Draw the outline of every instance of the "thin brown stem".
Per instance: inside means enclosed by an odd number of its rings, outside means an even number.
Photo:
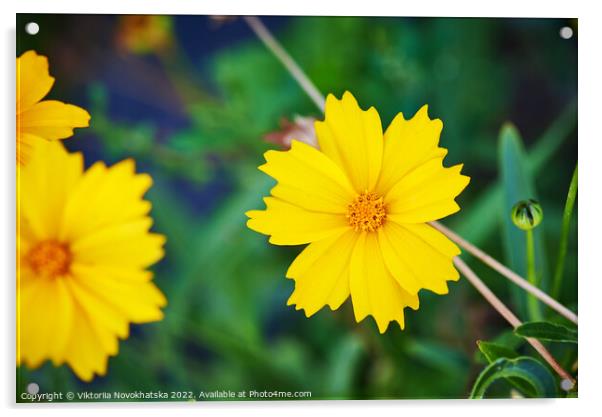
[[[429,223],[435,228],[444,234],[468,252],[484,263],[528,292],[569,320],[577,324],[578,320],[577,315],[537,287],[531,284],[525,279],[483,251],[438,222]]]
[[[458,257],[454,257],[454,263],[458,269],[466,278],[497,311],[515,328],[523,324],[520,320],[484,283],[464,261]],[[562,379],[570,381],[571,389],[575,382],[573,377],[565,370],[561,367],[551,354],[539,340],[532,338],[526,338],[531,345],[554,370]],[[567,384],[561,384],[564,388]]]
[[[258,17],[252,16],[245,16],[244,19],[249,26],[264,44],[280,61],[300,85],[320,110],[322,112],[324,112],[325,102],[325,98],[316,87],[295,61],[273,36],[271,33]]]

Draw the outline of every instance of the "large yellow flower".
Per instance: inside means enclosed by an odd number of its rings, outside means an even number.
[[[425,288],[438,294],[448,293],[447,280],[457,280],[459,276],[452,263],[452,258],[460,253],[458,247],[427,223],[447,216],[460,210],[454,199],[468,184],[469,178],[460,174],[462,165],[443,168],[443,159],[448,151],[437,146],[443,122],[429,119],[425,105],[408,121],[399,113],[383,135],[380,117],[375,109],[361,110],[351,93],[346,92],[340,101],[330,94],[326,101],[325,120],[316,122],[315,127],[320,150],[298,141],[293,141],[291,149],[283,152],[269,151],[265,153],[266,163],[258,168],[278,181],[265,200],[266,210],[248,211],[248,228],[270,236],[269,242],[278,245],[292,245],[309,244],[290,266],[286,276],[295,280],[295,290],[287,302],[311,316],[327,304],[335,310],[351,295],[356,322],[372,314],[382,334],[393,319],[404,329],[404,307],[417,309],[419,305],[418,291]]]
[[[129,159],[109,167],[98,161],[85,172],[81,153],[68,154],[60,142],[40,141],[31,147],[30,161],[19,169],[19,181],[17,267],[17,364],[23,363],[32,368],[38,367],[49,358],[57,366],[66,362],[82,380],[89,381],[96,374],[106,374],[108,356],[118,353],[118,338],[128,338],[129,323],[143,323],[162,320],[163,314],[160,308],[166,304],[165,298],[152,281],[152,273],[146,269],[163,257],[164,236],[148,232],[153,221],[148,215],[152,204],[142,198],[152,182],[151,176],[135,173],[134,161]]]
[[[26,162],[29,150],[33,143],[42,139],[51,140],[68,138],[73,135],[73,129],[79,127],[85,127],[89,125],[90,116],[87,111],[79,107],[53,100],[47,100],[41,101],[50,91],[54,83],[54,78],[50,76],[48,66],[48,59],[43,56],[37,55],[35,51],[27,51],[17,59],[16,78],[17,82],[16,95],[17,152],[17,161],[22,164]]]

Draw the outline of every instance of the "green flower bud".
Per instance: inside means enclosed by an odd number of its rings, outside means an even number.
[[[541,205],[536,201],[532,199],[521,201],[514,205],[511,215],[513,223],[519,228],[526,231],[533,229],[539,225],[543,219],[543,211]]]

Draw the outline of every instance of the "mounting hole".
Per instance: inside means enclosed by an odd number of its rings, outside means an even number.
[[[564,39],[568,39],[572,38],[573,34],[573,31],[571,27],[565,26],[560,29],[559,32],[560,37]]]
[[[566,391],[570,391],[574,387],[574,383],[570,380],[568,379],[563,379],[560,384],[562,390]]]
[[[25,29],[26,33],[30,35],[34,35],[38,34],[39,30],[40,29],[38,24],[34,22],[30,22],[25,25]]]
[[[39,391],[39,386],[37,383],[33,382],[27,385],[27,392],[32,395],[36,395]]]

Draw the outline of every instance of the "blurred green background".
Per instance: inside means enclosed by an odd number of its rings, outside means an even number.
[[[120,354],[109,361],[108,375],[89,384],[80,382],[66,367],[54,368],[48,363],[38,370],[17,369],[18,393],[32,380],[44,391],[150,391],[275,390],[312,391],[312,399],[465,398],[486,361],[477,350],[476,340],[498,340],[534,357],[533,351],[510,332],[510,327],[464,279],[450,285],[450,295],[442,296],[422,292],[420,311],[406,310],[406,330],[393,326],[381,336],[371,318],[356,325],[349,300],[335,313],[326,308],[310,319],[285,304],[295,285],[283,275],[302,247],[277,247],[245,227],[245,210],[263,207],[261,199],[275,183],[255,168],[263,162],[262,152],[276,146],[263,139],[267,133],[279,130],[281,119],[297,115],[322,117],[301,89],[240,18],[193,16],[25,15],[17,15],[17,55],[31,49],[49,57],[51,74],[57,79],[50,97],[84,106],[92,115],[90,129],[80,129],[65,144],[71,150],[83,151],[87,166],[100,159],[112,163],[128,157],[136,158],[138,170],[152,174],[155,183],[147,196],[153,203],[154,230],[167,235],[166,256],[154,269],[157,283],[169,300],[164,321],[133,327],[130,338],[120,343]],[[446,165],[463,162],[471,183],[458,200],[463,210],[443,222],[520,273],[525,274],[523,236],[508,224],[510,198],[537,197],[543,206],[545,220],[536,231],[538,270],[543,288],[549,290],[556,260],[566,193],[577,158],[577,20],[562,19],[384,18],[267,17],[262,19],[324,94],[351,90],[363,107],[376,106],[386,126],[398,111],[410,116],[428,102],[430,116],[444,121],[441,145],[449,149]],[[498,134],[507,120],[515,124],[527,151],[511,160],[526,168],[527,185],[509,184],[501,172],[507,161]],[[501,298],[526,320],[524,297],[507,280],[465,255],[465,259]],[[559,301],[577,309],[577,218],[574,214]],[[576,360],[576,346],[553,345],[549,348],[568,370]],[[511,386],[501,381],[487,395],[507,398]],[[40,24],[40,34],[31,37],[23,29],[30,20]],[[573,38],[563,40],[558,30],[572,26]],[[563,322],[550,311],[543,310],[548,319]]]

